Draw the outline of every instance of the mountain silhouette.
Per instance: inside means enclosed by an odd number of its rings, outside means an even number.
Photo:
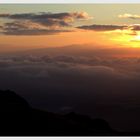
[[[28,103],[26,102],[27,101],[12,91],[8,90],[4,91],[0,90],[0,111],[8,112],[27,111],[30,107]]]
[[[113,130],[105,120],[101,119],[93,119],[85,115],[83,115],[73,112],[71,112],[67,114],[59,114],[51,112],[45,111],[40,110],[32,108],[25,99],[19,96],[19,95],[12,91],[8,90],[2,91],[4,90],[0,90],[0,136],[109,136],[130,135],[139,135],[139,133],[123,133]]]

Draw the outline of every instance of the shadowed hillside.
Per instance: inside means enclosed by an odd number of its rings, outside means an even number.
[[[12,91],[8,90],[4,91],[0,90],[0,135],[3,136],[104,136],[109,135],[107,136],[115,135],[113,136],[124,135],[138,135],[138,132],[137,134],[125,133],[120,133],[116,131],[113,130],[105,120],[99,119],[91,119],[90,117],[78,114],[74,112],[69,113],[64,115],[57,114],[45,111],[34,109],[21,97]]]

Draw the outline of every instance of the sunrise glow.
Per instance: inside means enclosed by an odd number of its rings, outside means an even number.
[[[132,6],[132,8],[127,9],[126,7],[130,5],[126,5],[124,14],[121,10],[124,5],[112,5],[119,12],[115,12],[109,6],[99,5],[79,5],[76,12],[75,9],[75,5],[71,5],[64,7],[60,5],[55,10],[55,5],[49,5],[51,6],[44,5],[38,7],[34,5],[30,6],[35,8],[24,7],[18,6],[21,7],[21,10],[15,5],[7,10],[4,4],[0,10],[0,46],[4,45],[5,47],[1,47],[0,52],[4,50],[6,51],[11,50],[20,50],[38,48],[56,47],[65,46],[73,44],[89,44],[97,47],[98,46],[101,48],[105,46],[108,47],[113,46],[114,48],[123,47],[133,47],[131,48],[139,47],[140,36],[139,33],[140,26],[138,23],[139,17],[138,13],[132,14],[130,9],[134,12],[137,6],[137,5]],[[102,16],[100,13],[101,10],[104,10]],[[26,10],[27,18],[24,14]],[[47,11],[44,9],[49,9]],[[34,14],[32,17],[32,12]],[[45,18],[41,18],[44,16]]]

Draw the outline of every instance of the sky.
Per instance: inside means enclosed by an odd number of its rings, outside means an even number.
[[[140,19],[140,14],[139,4],[21,4],[0,4],[0,45],[5,47],[1,47],[0,51],[7,51],[11,50],[35,48],[54,47],[65,46],[75,44],[93,44],[97,46],[119,47],[139,47],[140,35],[139,31],[140,29],[139,21]]]

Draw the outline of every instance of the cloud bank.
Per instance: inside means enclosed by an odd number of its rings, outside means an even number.
[[[110,57],[102,57],[98,55],[98,51],[92,55],[83,55],[80,51],[78,56],[64,54],[54,55],[44,54],[46,55],[38,55],[33,53],[29,54],[16,54],[12,55],[0,56],[0,81],[1,89],[10,89],[15,91],[25,97],[29,102],[33,106],[41,109],[45,109],[53,111],[57,111],[62,112],[64,108],[69,110],[78,112],[89,115],[93,117],[100,117],[105,119],[111,124],[113,128],[116,128],[124,130],[140,130],[138,122],[140,116],[139,111],[140,106],[139,102],[140,98],[139,94],[140,92],[139,84],[140,80],[140,57],[125,58],[117,57],[118,58]],[[130,125],[131,120],[133,120],[133,125]],[[137,115],[133,115],[134,111]],[[101,53],[104,53],[108,50],[106,50]]]
[[[44,12],[40,13],[36,13],[38,14],[30,13],[12,14],[0,14],[0,18],[7,19],[11,21],[4,23],[3,27],[2,25],[1,28],[1,32],[2,34],[11,35],[30,35],[49,34],[53,34],[61,32],[66,32],[70,31],[70,28],[73,24],[74,23],[79,20],[81,21],[84,20],[88,20],[92,18],[85,12],[62,13],[49,13]]]
[[[90,16],[85,12],[71,12],[57,13],[41,12],[39,13],[28,13],[12,14],[8,14],[6,13],[0,14],[0,18],[4,20],[2,21],[6,21],[0,27],[0,32],[1,34],[10,35],[50,35],[57,34],[63,32],[67,32],[76,31],[76,29],[89,30],[100,32],[110,31],[121,30],[128,30],[132,31],[132,34],[137,34],[136,32],[134,33],[133,31],[139,31],[140,25],[138,24],[126,25],[115,25],[107,24],[109,25],[102,24],[82,25],[82,22],[86,20],[90,20],[94,18]],[[140,17],[139,15],[125,14],[121,15],[118,15],[119,18],[124,18],[139,19]],[[80,21],[81,26],[75,27],[75,26],[78,21]]]
[[[102,25],[92,24],[94,25],[90,25],[86,26],[87,25],[76,27],[78,28],[88,30],[101,31],[110,31],[119,29],[122,30],[126,27],[128,26],[122,25]]]

